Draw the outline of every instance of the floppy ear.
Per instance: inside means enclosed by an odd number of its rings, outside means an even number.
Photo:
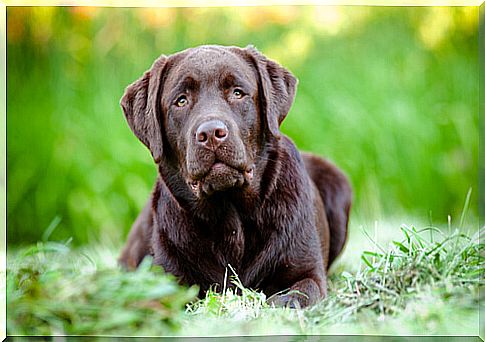
[[[279,127],[287,115],[293,102],[296,90],[297,80],[292,73],[277,63],[268,59],[252,46],[248,46],[243,50],[246,50],[252,58],[260,78],[259,90],[262,94],[267,126],[272,135],[276,137],[280,136]]]
[[[141,142],[148,147],[156,163],[158,163],[161,159],[163,149],[162,144],[162,137],[160,121],[160,98],[162,76],[165,68],[167,57],[161,55],[153,64],[150,70],[146,71],[142,77],[127,87],[120,103],[126,118],[131,129]]]

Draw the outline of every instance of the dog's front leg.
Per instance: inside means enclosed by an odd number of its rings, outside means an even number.
[[[150,249],[149,238],[150,240],[153,221],[152,216],[152,197],[151,195],[148,201],[136,220],[131,229],[126,243],[118,260],[121,266],[128,269],[136,269],[145,256],[150,253]]]

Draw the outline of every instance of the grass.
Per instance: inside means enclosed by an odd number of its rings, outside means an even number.
[[[180,323],[180,316],[186,303],[194,299],[197,292],[196,288],[185,289],[177,285],[173,277],[163,273],[160,268],[151,266],[150,260],[145,260],[136,272],[124,272],[114,267],[99,265],[92,259],[93,253],[71,251],[65,244],[50,243],[42,243],[22,251],[16,256],[7,273],[8,313],[9,334],[56,335],[60,334],[79,335],[109,334],[130,335],[135,332],[140,335],[151,334],[153,327],[157,327],[156,333],[176,330]],[[102,255],[97,254],[97,259],[102,261]]]
[[[465,233],[464,229],[451,231],[430,227],[418,230],[413,226],[400,225],[400,238],[384,246],[366,233],[373,247],[360,253],[361,266],[354,271],[347,265],[337,265],[330,276],[328,297],[315,306],[304,310],[269,307],[263,293],[245,288],[231,268],[227,270],[227,281],[236,284],[235,288],[223,289],[222,293],[209,291],[204,299],[196,299],[197,288],[178,287],[174,278],[146,260],[136,272],[123,272],[116,265],[114,250],[99,247],[87,249],[70,249],[68,243],[43,242],[9,255],[7,275],[7,330],[9,335],[25,334],[128,335],[146,336],[173,335],[233,335],[358,333],[375,334],[455,334],[478,335],[478,295],[483,283],[485,246],[478,241],[484,230],[474,233]],[[360,262],[354,257],[351,263]]]

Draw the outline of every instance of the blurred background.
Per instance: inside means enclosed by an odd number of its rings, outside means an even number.
[[[78,245],[108,239],[121,244],[134,220],[147,199],[156,176],[156,169],[148,151],[129,130],[119,105],[125,87],[140,76],[160,54],[170,54],[199,44],[252,45],[292,71],[300,79],[296,100],[281,129],[303,150],[312,151],[332,160],[348,174],[353,186],[355,199],[352,211],[352,228],[362,223],[394,219],[410,222],[446,223],[449,215],[458,221],[468,190],[472,188],[470,216],[478,216],[478,7],[431,7],[274,6],[270,7],[188,8],[7,7],[7,239],[9,245],[27,244],[42,239],[64,240],[70,238]]]

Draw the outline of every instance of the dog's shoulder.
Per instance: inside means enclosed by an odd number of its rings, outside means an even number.
[[[276,213],[273,219],[277,223],[281,221],[280,217],[299,217],[306,214],[307,211],[311,211],[313,204],[313,191],[311,181],[305,167],[305,164],[301,154],[292,140],[286,136],[282,135],[275,147],[277,157],[268,172],[272,175],[272,188],[268,190],[263,204],[271,211]]]
[[[278,153],[280,166],[279,179],[280,186],[286,186],[295,191],[304,190],[310,186],[308,174],[306,171],[304,160],[296,145],[289,137],[282,135],[278,145]]]

